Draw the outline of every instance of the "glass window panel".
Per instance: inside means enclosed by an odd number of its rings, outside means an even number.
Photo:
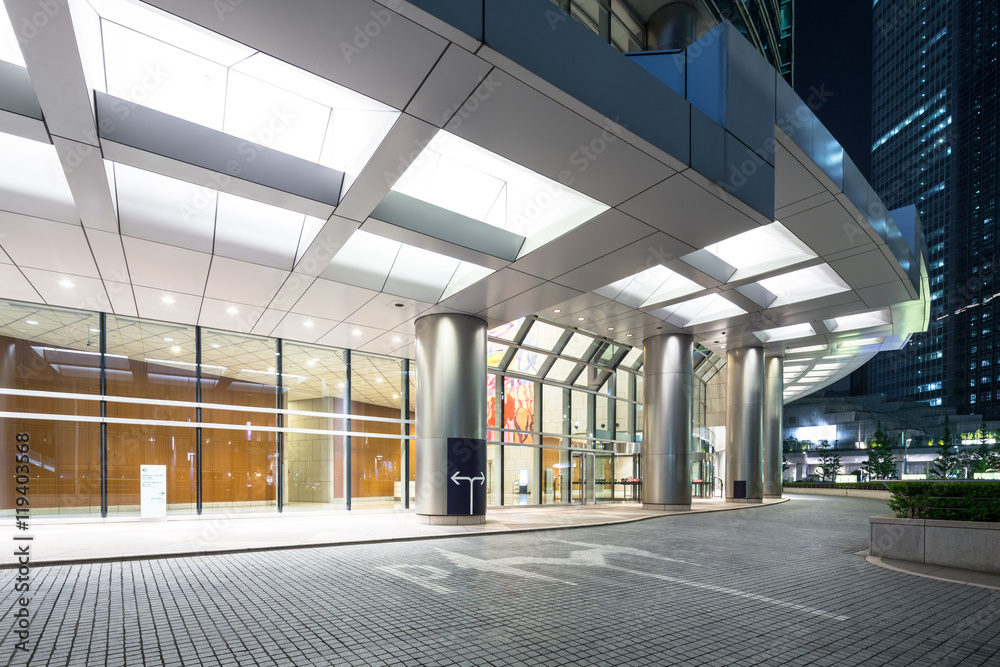
[[[203,428],[203,506],[206,511],[257,511],[276,508],[277,494],[277,433],[260,429],[277,427],[276,413],[243,410],[239,408],[275,409],[278,405],[276,340],[237,333],[202,329],[202,403],[220,406],[203,408],[203,422],[229,426],[229,428]]]
[[[627,399],[629,398],[629,389],[633,375],[632,373],[623,370],[619,370],[615,372],[616,386],[615,395],[620,398]]]
[[[194,511],[196,499],[196,431],[189,426],[196,418],[195,408],[147,404],[108,402],[108,416],[113,418],[173,422],[177,425],[125,424],[108,424],[108,505],[110,513],[138,515],[140,510],[140,465],[165,465],[167,470],[167,511]],[[149,400],[194,402],[196,398],[196,344],[194,327],[109,315],[107,319],[107,395]]]
[[[586,360],[585,356],[591,345],[595,339],[580,333],[574,333],[570,340],[562,352],[563,355]]]
[[[488,374],[487,381],[487,428],[497,428],[497,408],[498,406],[496,393],[497,383],[497,376],[494,374]],[[488,438],[492,439],[496,437],[495,434],[489,433]]]
[[[630,417],[632,408],[634,404],[619,399],[616,403],[615,419],[616,429],[616,440],[634,441],[634,429],[631,423]]]
[[[572,423],[570,434],[576,436],[588,436],[591,432],[591,427],[588,416],[588,404],[587,400],[588,394],[580,391],[571,391],[571,410]]]
[[[500,364],[509,347],[510,346],[492,342],[487,342],[487,356],[488,366],[495,368],[499,367]]]
[[[557,343],[566,330],[540,321],[535,321],[527,333],[523,341],[523,344],[554,352]]]
[[[594,356],[593,363],[595,363],[610,368],[613,360],[617,357],[621,350],[621,347],[613,344],[605,344],[600,347]]]
[[[77,393],[98,396],[100,392],[99,317],[95,314],[0,300],[0,386],[9,390]],[[100,426],[96,423],[39,419],[1,418],[0,436],[13,452],[16,433],[28,433],[31,508],[47,513],[91,515],[100,513]],[[99,402],[18,395],[0,395],[0,411],[67,416],[96,416],[100,414]],[[0,460],[0,509],[11,514],[16,506],[16,463],[12,455]]]
[[[283,407],[288,410],[315,413],[325,413],[331,416],[288,414],[283,424],[290,429],[310,429],[314,433],[286,433],[284,437],[284,503],[291,509],[344,509],[344,436],[324,433],[318,431],[343,431],[346,424],[344,419],[332,416],[345,413],[346,370],[345,353],[341,350],[285,341],[282,348]]]
[[[564,403],[565,390],[551,385],[542,385],[542,409],[543,413],[541,430],[543,433],[558,434],[566,434],[567,420],[567,412]],[[543,436],[543,445],[554,446],[560,446],[564,444],[563,439],[555,436]]]
[[[566,382],[568,378],[577,367],[579,363],[563,359],[557,359],[552,366],[546,376],[547,379],[558,382]]]
[[[625,356],[618,367],[635,368],[635,364],[639,361],[642,354],[642,347],[633,347]]]
[[[395,421],[373,421],[353,419],[351,425],[352,432],[365,434],[351,436],[351,484],[352,508],[401,508],[402,431],[402,408],[401,389],[403,380],[401,359],[366,355],[354,352],[351,356],[351,415],[391,419]]]
[[[537,376],[543,365],[549,357],[545,355],[525,349],[520,349],[515,354],[507,370],[521,374]]]
[[[499,326],[488,331],[488,336],[508,341],[511,341],[519,330],[524,319],[523,317],[513,321]]]
[[[519,431],[535,431],[535,382],[516,378],[504,377],[504,428]],[[504,433],[504,441],[521,444],[535,444],[535,436],[531,433]]]
[[[611,399],[606,396],[605,385],[596,397],[596,406],[595,413],[596,425],[595,434],[597,438],[602,438],[606,439],[611,438],[613,424],[610,423],[611,415]]]
[[[526,505],[539,503],[537,473],[539,466],[540,448],[522,446],[504,445],[504,486],[503,493],[505,505]]]
[[[501,489],[500,482],[500,451],[501,445],[487,445],[487,470],[486,474],[487,496],[487,506],[499,506]]]

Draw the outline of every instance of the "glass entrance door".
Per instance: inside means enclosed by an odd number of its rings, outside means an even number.
[[[595,469],[595,453],[575,451],[571,453],[572,504],[592,504],[596,502]]]

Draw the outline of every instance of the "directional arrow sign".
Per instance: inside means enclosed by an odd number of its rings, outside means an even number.
[[[470,496],[469,507],[469,515],[473,514],[474,501],[473,494],[473,484],[478,481],[481,485],[485,483],[485,475],[481,473],[477,477],[459,476],[458,470],[451,476],[451,481],[459,486],[461,481],[468,481],[469,483]]]

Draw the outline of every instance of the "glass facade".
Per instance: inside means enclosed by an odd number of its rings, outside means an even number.
[[[7,439],[28,431],[32,445],[33,512],[131,517],[141,514],[141,465],[165,465],[167,480],[166,510],[171,514],[357,508],[405,509],[412,506],[415,490],[414,461],[415,378],[408,360],[232,332],[0,300],[0,343],[3,347],[0,424]],[[487,493],[490,506],[633,500],[640,499],[642,352],[597,336],[530,317],[492,329],[487,392],[488,414]],[[0,512],[14,512],[16,471],[5,462]]]

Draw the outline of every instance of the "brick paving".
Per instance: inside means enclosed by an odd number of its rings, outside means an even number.
[[[7,665],[488,665],[508,667],[523,665],[830,665],[1000,665],[1000,591],[915,577],[873,566],[856,553],[867,548],[868,515],[886,512],[884,502],[849,498],[796,496],[791,502],[774,507],[656,519],[624,525],[436,540],[35,568],[31,572],[29,653],[14,650],[15,570],[0,570],[0,594],[4,611],[0,627],[0,658]]]

